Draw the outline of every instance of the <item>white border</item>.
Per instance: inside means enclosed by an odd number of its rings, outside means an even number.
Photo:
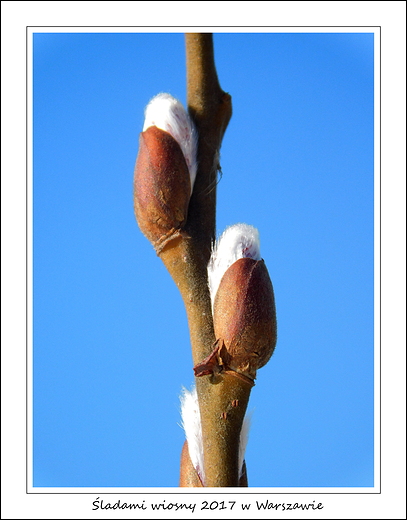
[[[381,235],[380,235],[381,223],[381,107],[381,34],[375,34],[374,43],[374,489],[381,489],[381,311],[381,261],[380,257],[381,245]]]
[[[172,26],[152,27],[130,26],[115,27],[105,26],[78,27],[72,26],[57,26],[55,27],[43,26],[28,27],[27,31],[28,37],[35,33],[135,33],[146,34],[157,33],[180,34],[196,32],[204,32],[236,34],[247,33],[247,34],[256,33],[360,33],[374,33],[376,34],[380,32],[380,26],[307,26],[271,26],[264,26],[251,27],[243,26],[228,26],[222,27],[192,26],[186,27]]]
[[[27,126],[26,130],[27,142],[27,233],[26,241],[27,247],[27,355],[27,388],[26,392],[27,396],[26,410],[27,424],[26,442],[27,446],[27,490],[33,489],[32,480],[29,476],[33,474],[33,217],[33,123],[33,89],[28,87],[33,86],[33,77],[32,62],[29,57],[32,56],[32,38],[27,36],[27,114]]]
[[[240,25],[242,21],[249,26],[265,23],[281,26],[307,24],[312,25],[380,26],[382,30],[382,132],[381,253],[381,337],[382,417],[381,432],[383,449],[381,475],[383,486],[380,495],[353,494],[323,495],[324,512],[308,512],[306,517],[331,518],[406,518],[405,499],[406,480],[405,471],[405,409],[406,358],[405,315],[405,256],[406,162],[405,158],[406,68],[406,3],[402,1],[365,1],[235,2],[231,9],[231,2],[97,2],[18,2],[2,1],[2,122],[2,234],[2,391],[2,518],[95,518],[95,512],[91,510],[91,501],[97,496],[52,494],[34,495],[25,493],[25,450],[26,320],[26,269],[25,130],[25,26],[56,26],[62,22],[69,25],[121,25],[125,22],[137,20],[140,25],[160,26],[167,23],[189,25],[199,19],[199,24]],[[244,518],[265,517],[252,511],[242,517],[235,511],[230,515],[222,514],[222,518]],[[266,517],[281,518],[287,515],[270,511]],[[186,516],[178,513],[177,518],[198,518],[187,511]],[[290,512],[290,518],[302,518],[305,514]],[[163,513],[153,516],[150,511],[147,517],[164,518]],[[113,511],[111,518],[120,518],[120,512]],[[272,495],[275,501],[285,496]],[[147,518],[140,512],[137,517]]]
[[[239,489],[239,495],[252,494],[309,494],[380,494],[380,321],[380,194],[380,27],[374,27],[217,27],[213,28],[191,27],[159,27],[155,28],[137,27],[45,27],[28,27],[27,32],[27,86],[32,85],[32,59],[32,34],[37,33],[66,33],[70,32],[81,33],[150,33],[154,32],[167,33],[201,32],[205,30],[217,33],[374,33],[374,78],[375,86],[374,90],[375,162],[375,177],[374,181],[375,193],[375,247],[374,251],[375,271],[375,348],[374,355],[375,399],[374,428],[375,432],[374,447],[374,486],[355,488],[328,487],[316,488],[255,488]],[[32,336],[32,307],[28,306],[27,387],[27,492],[34,494],[48,493],[53,494],[61,493],[74,494],[144,494],[148,493],[201,494],[209,493],[208,488],[202,490],[183,488],[116,488],[90,488],[86,487],[74,488],[39,488],[32,485],[32,430],[32,344],[29,340]],[[32,214],[32,129],[30,123],[32,119],[32,89],[28,89],[27,96],[27,146],[28,150],[27,161],[28,170],[27,175],[28,215]],[[32,220],[27,227],[28,240],[27,244],[28,302],[32,302]],[[213,489],[211,493],[236,493],[233,488],[228,489],[222,488],[222,492]]]

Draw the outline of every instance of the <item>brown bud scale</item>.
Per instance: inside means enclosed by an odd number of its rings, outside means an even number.
[[[229,368],[252,379],[256,378],[256,371],[267,363],[273,352],[276,344],[277,330],[275,305],[273,288],[267,269],[263,260],[256,261],[250,258],[242,258],[231,265],[227,270],[221,280],[214,302],[214,328],[216,338],[223,341],[229,357],[227,364]]]
[[[179,144],[170,134],[156,127],[152,126],[140,134],[139,149],[134,172],[134,208],[137,221],[141,230],[154,246],[158,255],[169,241],[182,235],[182,229],[186,221],[191,190],[191,184],[189,172],[183,153]]]

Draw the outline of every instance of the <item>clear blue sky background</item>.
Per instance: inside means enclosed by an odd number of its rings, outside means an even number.
[[[191,387],[193,376],[188,329],[182,300],[163,264],[139,230],[133,214],[132,181],[145,104],[158,92],[167,91],[185,103],[186,95],[184,35],[180,34],[49,34],[34,34],[34,167],[33,174],[34,276],[33,337],[34,359],[34,487],[178,487],[179,457],[185,434],[180,427],[179,396],[182,386]],[[248,408],[254,410],[246,456],[250,487],[336,487],[373,486],[373,388],[373,34],[286,34],[214,34],[215,56],[221,87],[232,95],[234,112],[221,149],[222,178],[218,186],[217,231],[239,221],[259,227],[262,253],[274,284],[278,321],[278,343],[272,359],[259,373]]]

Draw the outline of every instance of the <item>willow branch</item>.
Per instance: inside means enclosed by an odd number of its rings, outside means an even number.
[[[219,152],[224,134],[232,113],[231,97],[220,88],[215,66],[212,34],[186,33],[187,89],[188,110],[197,128],[199,137],[198,150],[198,170],[193,192],[190,202],[184,236],[172,241],[159,254],[180,290],[186,308],[190,331],[193,361],[195,365],[201,362],[211,353],[215,339],[207,277],[207,266],[215,233],[217,171],[219,167]],[[231,371],[227,371],[215,381],[211,374],[196,379],[203,437],[205,487],[235,487],[239,485],[238,454],[240,433],[249,398],[252,383],[238,377]],[[180,478],[182,485],[196,486],[198,481],[194,475]],[[247,485],[246,473],[239,484]],[[190,473],[192,465],[185,464]],[[183,455],[184,461],[186,456],[184,446]]]

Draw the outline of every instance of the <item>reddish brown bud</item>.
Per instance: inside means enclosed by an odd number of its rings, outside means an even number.
[[[150,127],[140,134],[139,151],[136,163],[134,177],[134,208],[138,224],[141,230],[153,245],[158,255],[168,242],[177,237],[181,236],[181,230],[186,221],[191,189],[191,180],[186,160],[179,144],[169,133],[154,126]]]
[[[276,342],[276,315],[273,288],[267,269],[263,260],[254,260],[250,258],[241,258],[235,262],[227,269],[220,282],[214,301],[214,327],[216,339],[222,340],[229,356],[227,360],[228,367],[237,372],[252,379],[256,378],[256,371],[267,363],[273,353]]]

